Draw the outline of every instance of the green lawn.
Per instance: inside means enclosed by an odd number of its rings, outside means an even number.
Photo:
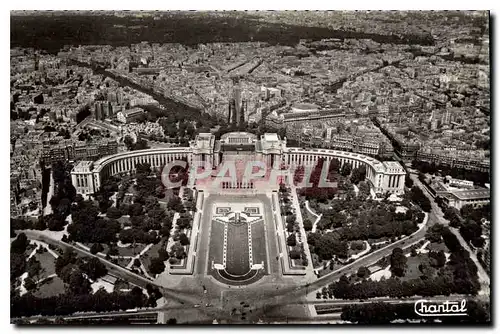
[[[243,275],[249,271],[249,257],[248,234],[248,228],[247,224],[234,225],[229,222],[227,230],[227,234],[226,271],[233,275]]]
[[[25,251],[24,254],[26,258],[32,253],[34,249],[38,247],[37,245],[33,244],[28,244],[28,246],[27,246]]]
[[[132,289],[133,287],[134,286],[129,283],[120,279],[118,279],[115,284],[114,291],[118,291],[122,289]]]
[[[131,246],[129,247],[120,247],[116,246],[116,247],[118,251],[118,256],[132,256],[132,257],[140,253],[146,246],[145,244],[135,243],[135,248]],[[100,244],[102,245],[104,249],[101,253],[106,254],[107,254],[109,248],[107,244]],[[91,244],[83,244],[89,248],[93,245]]]
[[[125,268],[129,263],[132,260],[128,258],[119,258],[117,259],[112,259],[112,263],[117,263],[115,264]]]
[[[349,247],[348,253],[348,257],[349,257],[356,254],[360,253],[366,250],[366,245],[363,241],[363,248],[359,250],[354,250],[350,248]],[[360,241],[359,239],[358,242]]]
[[[120,256],[134,256],[139,254],[147,245],[143,244],[136,243],[135,246],[136,247],[129,246],[131,247],[117,247]]]
[[[431,243],[425,248],[428,249],[430,251],[438,251],[443,250],[445,253],[449,253],[449,251],[445,244],[442,242],[438,243]]]
[[[303,207],[305,208],[301,209],[301,212],[303,220],[308,219],[310,220],[313,225],[314,223],[317,218],[311,214],[309,212],[305,206]]]
[[[40,263],[42,268],[42,274],[40,275],[40,279],[42,279],[51,275],[55,273],[55,257],[48,252],[46,252],[41,254],[36,254],[34,255],[36,259],[41,262]]]
[[[34,293],[35,297],[47,297],[56,296],[65,292],[65,285],[63,281],[58,277],[57,276],[52,278],[51,278],[44,282]]]
[[[327,269],[322,269],[318,271],[320,277],[321,277],[330,273],[343,267],[345,266],[341,264],[334,263],[333,270],[332,268],[331,270],[329,265],[325,268]],[[327,262],[328,261],[322,261],[323,264]]]
[[[213,260],[215,264],[223,264],[224,228],[224,224],[216,221],[211,221],[212,226],[211,227],[210,243],[209,256],[209,265],[210,267]]]
[[[417,278],[419,278],[422,274],[418,267],[421,263],[427,263],[428,261],[428,255],[426,254],[419,254],[415,257],[407,257],[407,268],[405,274],[406,275],[400,279],[403,281],[405,281]]]
[[[252,247],[253,263],[258,264],[264,262],[267,269],[266,242],[264,227],[264,221],[260,221],[251,225],[252,239]]]

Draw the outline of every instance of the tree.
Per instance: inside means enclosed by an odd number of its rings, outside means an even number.
[[[37,285],[31,277],[26,277],[24,280],[24,287],[25,287],[27,291],[31,291],[36,289]]]
[[[352,170],[352,165],[349,163],[344,163],[341,168],[341,170],[340,172],[342,176],[346,177],[350,175]]]
[[[308,219],[304,219],[303,222],[304,227],[305,231],[311,231],[313,226],[312,222]]]
[[[436,271],[432,266],[426,263],[423,263],[419,264],[418,268],[422,274],[421,278],[424,280],[426,280],[431,279],[434,275]]]
[[[370,195],[370,187],[367,181],[361,181],[358,186],[359,190],[359,194],[360,198],[365,199]]]
[[[181,233],[179,236],[179,240],[180,244],[184,246],[189,245],[190,240],[189,239],[186,235],[185,233]]]
[[[351,176],[351,181],[352,183],[357,185],[360,182],[365,180],[366,174],[366,168],[365,166],[362,166],[352,169]]]
[[[365,246],[365,244],[364,242],[360,240],[361,241],[355,241],[351,242],[350,247],[354,250],[363,250]]]
[[[406,187],[411,189],[413,187],[414,183],[412,179],[410,178],[409,174],[406,174],[405,177],[405,185]]]
[[[136,258],[135,260],[134,258],[133,265],[135,267],[141,267],[141,263],[140,260]]]
[[[310,233],[308,236],[308,242],[313,245],[314,252],[318,255],[321,260],[330,260],[333,256],[337,256],[342,258],[346,258],[348,250],[348,245],[346,241],[341,240],[333,233],[327,233],[323,234],[317,233]]]
[[[73,222],[68,226],[67,230],[71,240],[79,242],[92,243],[108,243],[116,241],[116,235],[121,229],[121,224],[115,220],[111,219],[109,220],[98,217],[99,211],[92,201],[81,201],[72,206],[71,213]]]
[[[181,199],[177,196],[172,196],[174,197],[171,197],[167,205],[167,208],[174,211],[179,212],[183,211],[184,208],[183,207]]]
[[[64,217],[57,214],[52,214],[48,216],[47,217],[47,228],[51,231],[60,231],[64,230],[64,226],[67,224]]]
[[[179,229],[183,229],[190,228],[191,226],[192,217],[189,215],[185,216],[181,216],[177,221],[177,225]]]
[[[448,207],[443,211],[444,215],[445,218],[450,221],[450,226],[455,227],[461,227],[462,225],[462,220],[463,220],[460,214],[460,211],[453,207]]]
[[[169,255],[167,251],[164,247],[163,247],[158,250],[158,254],[159,260],[160,258],[163,262],[164,261],[168,260],[169,256]]]
[[[70,292],[76,295],[88,295],[91,290],[91,286],[89,281],[84,277],[82,273],[79,269],[76,269],[71,272],[69,279],[68,285],[67,287],[69,291]]]
[[[159,230],[160,236],[168,238],[170,235],[170,231],[172,226],[172,222],[170,221],[166,222],[165,224],[165,222],[163,223],[161,229]]]
[[[28,272],[28,276],[32,278],[38,278],[39,274],[40,274],[42,269],[40,261],[37,260],[35,256],[33,256],[28,260],[26,270]]]
[[[390,270],[392,274],[399,277],[403,277],[405,273],[407,261],[407,259],[403,252],[404,251],[400,248],[395,248],[392,252],[390,259],[391,267],[390,265]]]
[[[438,251],[440,252],[435,252],[433,251],[429,252],[430,265],[434,267],[442,267],[444,266],[446,262],[446,258],[445,254],[443,250]]]
[[[127,135],[124,139],[124,143],[128,149],[128,150],[132,150],[134,143],[134,142],[133,138]]]
[[[365,278],[369,276],[370,274],[370,270],[366,267],[363,266],[359,268],[357,272],[357,276],[360,278]]]
[[[63,199],[62,197],[57,207],[57,209],[55,213],[59,216],[66,218],[70,213],[71,204],[71,200],[68,198],[64,197]]]
[[[185,258],[186,255],[184,247],[179,243],[177,242],[173,244],[171,248],[170,255],[171,258],[174,257],[180,260],[181,259]]]
[[[10,274],[11,280],[20,276],[25,272],[26,264],[25,256],[23,254],[13,253],[12,253],[10,257]]]
[[[11,253],[16,253],[21,254],[25,252],[28,245],[29,245],[29,241],[24,233],[20,233],[16,238],[16,239],[12,241],[11,246]]]
[[[143,207],[140,203],[136,202],[130,206],[129,209],[129,215],[132,216],[138,216],[142,215],[143,211]]]
[[[411,200],[413,201],[421,207],[423,211],[428,212],[432,211],[431,210],[431,205],[430,201],[420,188],[414,185],[411,189],[410,196]]]
[[[293,247],[297,244],[297,242],[296,237],[294,233],[292,233],[287,239],[287,245]]]
[[[43,216],[39,216],[37,220],[33,225],[33,229],[38,230],[43,230],[47,229],[47,226],[44,220]]]
[[[108,271],[104,264],[97,258],[93,257],[92,257],[80,265],[80,270],[86,274],[90,279],[94,281],[100,277],[104,276],[106,275]]]
[[[119,239],[122,243],[126,244],[130,244],[136,242],[138,237],[137,230],[133,228],[129,228],[131,229],[122,230],[119,235]]]
[[[334,174],[338,173],[340,170],[341,165],[339,160],[336,158],[332,158],[329,164],[329,175],[333,173]]]
[[[164,261],[163,261],[159,258],[152,258],[148,270],[154,275],[160,274],[165,270],[165,266]]]
[[[63,255],[58,257],[55,261],[55,271],[58,276],[60,276],[62,269],[68,265],[71,264],[75,263],[77,259],[76,254],[74,251],[69,248],[68,248],[64,251]]]
[[[479,245],[483,244],[480,240],[482,239],[481,234],[482,236],[482,229],[481,225],[471,220],[467,220],[460,228],[460,233],[464,239],[465,241],[475,243]]]
[[[99,243],[94,243],[90,248],[90,253],[95,255],[96,254],[103,251],[104,250],[103,246]]]
[[[438,243],[442,240],[442,230],[443,232],[444,225],[437,223],[428,228],[428,229],[425,236],[428,241]]]
[[[155,209],[159,209],[163,211],[159,205],[157,198],[151,195],[145,199],[145,204],[144,206],[145,210],[148,214],[149,215],[151,211],[152,211]]]
[[[117,219],[121,217],[122,215],[121,211],[115,207],[111,207],[107,210],[106,214],[108,218],[113,219]]]
[[[292,260],[293,259],[300,259],[301,257],[301,256],[300,252],[294,249],[289,252],[289,255]]]

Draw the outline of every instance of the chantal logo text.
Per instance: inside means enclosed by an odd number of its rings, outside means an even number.
[[[419,300],[417,301],[414,306],[415,313],[421,316],[425,316],[429,317],[436,316],[462,316],[467,315],[466,302],[465,299],[460,301],[441,301]]]

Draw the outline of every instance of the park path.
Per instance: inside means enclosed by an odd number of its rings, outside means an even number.
[[[309,205],[309,201],[306,200],[305,203],[306,208],[310,214],[317,218],[316,219],[313,223],[312,230],[311,232],[314,233],[316,232],[318,222],[321,220],[322,216],[322,214],[319,215],[317,214],[313,211],[312,210]]]
[[[135,256],[130,258],[130,262],[129,263],[126,267],[126,269],[131,269],[133,266],[133,262],[134,264],[135,259],[139,259],[140,263],[141,261],[141,265],[142,267],[142,262],[140,259],[140,257],[146,253],[154,244],[150,243],[152,244],[148,244],[140,253]]]

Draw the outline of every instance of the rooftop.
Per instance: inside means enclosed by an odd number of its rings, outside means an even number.
[[[256,135],[251,133],[245,132],[231,132],[225,134],[221,136],[221,138],[220,142],[226,144],[251,144],[257,137]]]
[[[292,106],[292,110],[297,111],[316,110],[320,109],[319,108],[317,105],[309,103],[297,103]]]
[[[457,198],[461,200],[468,200],[485,199],[489,199],[490,197],[490,189],[477,189],[473,190],[461,190],[449,192]]]
[[[122,114],[125,116],[129,116],[134,115],[138,113],[142,113],[144,111],[140,108],[135,108],[131,109],[122,111]]]
[[[210,133],[199,133],[197,136],[196,140],[200,140],[207,141],[209,140],[214,136]]]
[[[93,165],[93,161],[80,161],[73,169],[74,172],[87,172],[91,170]]]
[[[275,133],[265,133],[262,138],[266,141],[271,142],[271,141],[275,142],[279,141],[278,135]]]
[[[400,169],[403,167],[401,167],[400,163],[399,163],[395,161],[384,161],[383,163],[387,168],[394,169]]]

